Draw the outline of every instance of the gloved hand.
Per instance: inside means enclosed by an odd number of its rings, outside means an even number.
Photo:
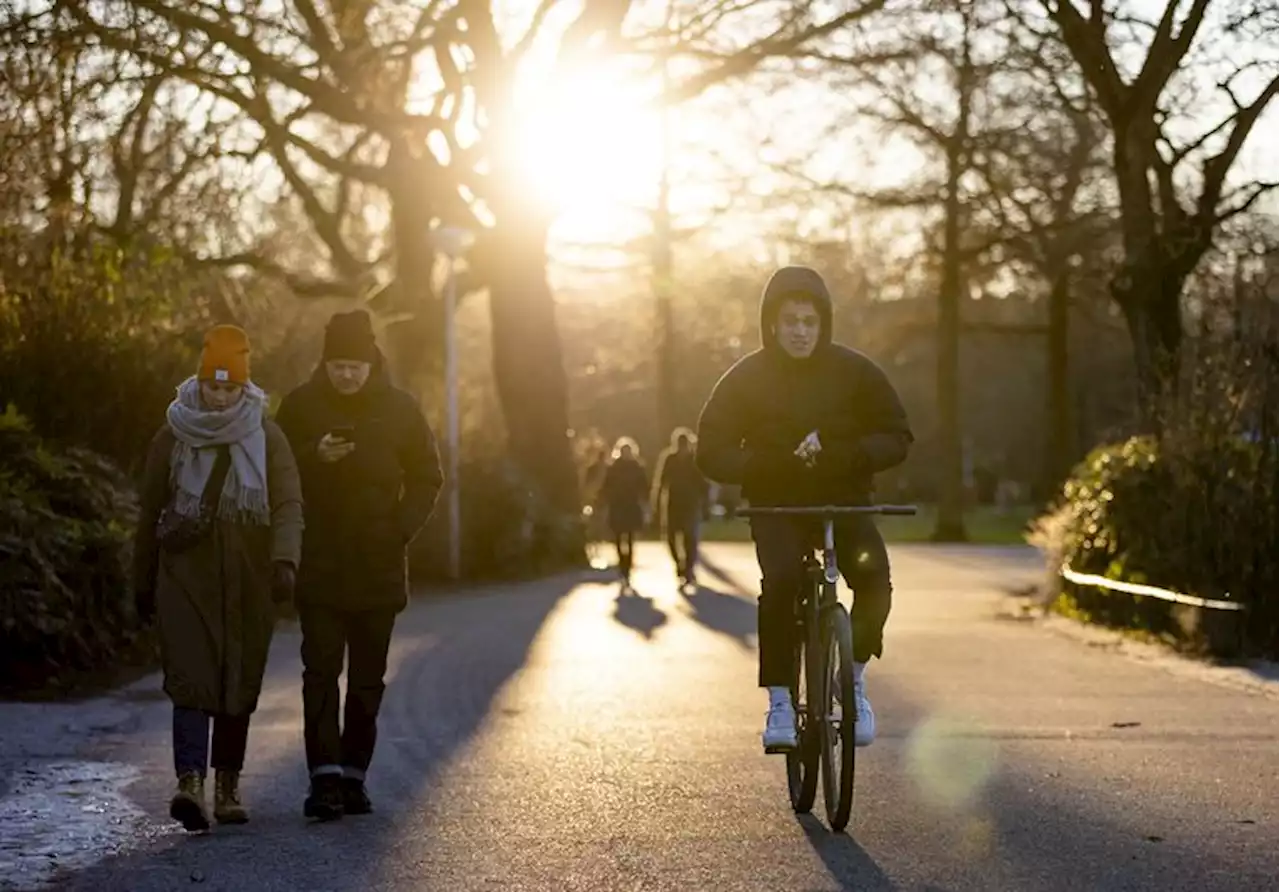
[[[800,458],[808,468],[814,467],[819,456],[822,451],[822,446],[818,431],[815,430],[809,433],[806,437],[796,448],[793,454]]]
[[[272,584],[272,597],[276,604],[287,604],[293,601],[296,582],[296,571],[292,563],[278,560],[273,563]]]

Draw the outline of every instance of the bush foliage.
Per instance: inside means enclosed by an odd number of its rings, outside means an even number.
[[[584,559],[584,534],[580,517],[560,513],[550,499],[543,498],[511,459],[496,452],[469,456],[460,464],[461,576],[467,580],[528,578],[581,565]],[[448,501],[443,491],[432,521],[416,542],[411,555],[411,569],[415,580],[428,582],[444,580],[447,570]]]
[[[1077,468],[1064,487],[1056,509],[1040,521],[1035,542],[1047,548],[1055,568],[1063,562],[1077,572],[1160,587],[1195,596],[1244,603],[1244,614],[1186,610],[1161,599],[1112,592],[1089,586],[1066,586],[1071,606],[1093,621],[1156,633],[1200,650],[1275,656],[1277,648],[1277,520],[1276,377],[1274,346],[1252,355],[1222,350],[1197,358],[1159,434],[1138,437],[1096,449]]]
[[[130,540],[138,505],[126,478],[111,462],[83,448],[58,449],[34,434],[28,421],[11,407],[0,418],[0,626],[5,644],[0,650],[0,686],[9,689],[42,688],[63,677],[111,666],[124,654],[148,643],[148,635],[139,631],[129,592]]]
[[[0,261],[0,405],[15,404],[42,436],[89,448],[127,469],[136,469],[172,395],[175,385],[194,370],[200,331],[207,320],[206,301],[193,298],[206,284],[163,249],[140,246],[128,253],[106,242],[89,242],[74,249],[35,252],[24,262],[19,261],[32,246],[0,232],[0,245],[7,257]]]

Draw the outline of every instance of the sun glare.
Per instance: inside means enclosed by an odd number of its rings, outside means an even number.
[[[517,89],[518,122],[513,148],[527,182],[542,204],[557,213],[557,228],[563,236],[571,232],[573,239],[602,242],[622,237],[639,209],[653,206],[661,164],[661,125],[659,109],[646,104],[641,85],[589,71],[555,79],[525,76]]]

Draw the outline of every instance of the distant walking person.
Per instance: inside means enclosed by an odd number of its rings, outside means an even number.
[[[653,506],[656,514],[663,519],[669,548],[681,585],[695,585],[701,522],[707,509],[708,482],[696,466],[694,449],[695,437],[687,428],[678,428],[672,435],[670,448],[662,453],[655,476]]]
[[[177,787],[169,813],[190,832],[209,829],[204,784],[210,761],[210,727],[212,723],[212,765],[215,771],[214,817],[219,823],[240,824],[249,820],[239,791],[251,715],[256,711],[274,628],[277,603],[290,600],[301,549],[303,512],[297,467],[286,436],[265,416],[267,397],[250,379],[250,342],[242,329],[223,325],[206,333],[197,374],[180,385],[162,426],[150,444],[141,489],[141,511],[135,539],[134,585],[139,614],[148,620],[158,612],[164,687],[173,704],[172,735]]]
[[[604,554],[606,535],[604,512],[599,510],[603,485],[609,462],[610,450],[603,440],[595,438],[588,450],[588,460],[582,474],[581,484],[583,499],[584,528],[589,562],[594,569],[604,569],[608,567],[608,559]]]
[[[632,571],[635,534],[645,527],[649,490],[646,470],[639,456],[638,446],[633,439],[623,437],[616,442],[601,490],[601,500],[607,511],[609,523],[618,553],[619,570],[625,584],[629,585]]]
[[[373,810],[364,783],[376,743],[376,722],[385,689],[384,677],[395,618],[407,606],[407,547],[431,517],[443,480],[435,439],[414,397],[392,386],[367,313],[359,311],[334,315],[326,329],[323,358],[311,379],[286,396],[277,416],[297,455],[305,498],[307,527],[298,582],[298,602],[302,631],[303,687],[306,755],[311,781],[303,812],[309,817],[328,820]],[[340,709],[339,684],[345,657],[348,671],[345,709]]]

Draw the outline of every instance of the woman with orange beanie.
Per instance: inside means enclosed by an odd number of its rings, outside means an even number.
[[[139,614],[146,620],[158,613],[165,690],[173,703],[173,747],[178,784],[169,811],[189,832],[210,828],[203,784],[210,760],[210,726],[212,722],[212,765],[215,771],[214,818],[220,823],[243,823],[249,819],[238,792],[250,719],[257,706],[279,601],[289,600],[300,555],[303,523],[301,489],[295,460],[285,435],[266,417],[267,397],[249,378],[249,337],[236,326],[220,325],[206,333],[197,374],[181,384],[148,453],[141,494],[141,513],[135,539],[134,584]]]

